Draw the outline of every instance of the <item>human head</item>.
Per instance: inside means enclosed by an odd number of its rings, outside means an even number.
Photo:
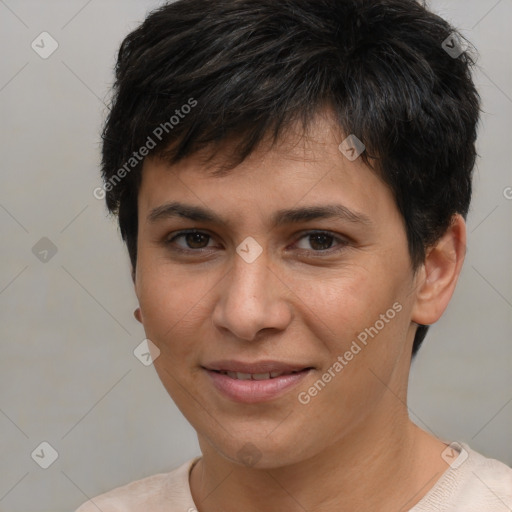
[[[471,58],[466,52],[453,59],[441,45],[455,29],[414,0],[257,0],[180,0],[153,11],[142,25],[125,38],[119,51],[112,108],[104,128],[102,167],[108,210],[119,215],[119,224],[135,273],[137,257],[137,202],[143,159],[132,156],[143,147],[172,164],[209,147],[212,156],[229,142],[234,151],[227,155],[219,174],[232,169],[245,160],[266,136],[277,142],[294,122],[301,122],[304,132],[317,111],[327,106],[333,111],[341,132],[355,135],[366,145],[361,157],[390,188],[404,221],[413,272],[422,264],[426,253],[445,232],[456,212],[466,217],[471,197],[471,176],[476,156],[475,145],[479,100],[470,75]],[[412,352],[416,353],[429,327],[418,326]]]

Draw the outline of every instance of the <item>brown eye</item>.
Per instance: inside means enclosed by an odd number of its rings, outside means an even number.
[[[189,233],[185,235],[185,240],[189,248],[203,248],[205,247],[204,243],[208,244],[207,243],[210,237],[204,233]]]
[[[312,247],[315,250],[326,250],[330,248],[334,239],[334,237],[330,235],[323,233],[315,234],[309,235],[309,239]]]
[[[183,239],[186,245],[178,245],[176,249],[185,251],[190,250],[198,250],[207,248],[208,244],[212,237],[206,233],[198,231],[188,231],[186,232],[181,232],[165,242],[167,246],[168,245],[173,245],[179,239]]]
[[[306,240],[309,247],[300,247],[301,241],[297,245],[300,249],[309,252],[324,252],[331,251],[331,249],[337,250],[341,249],[349,243],[347,241],[328,232],[315,231],[307,233],[299,240]],[[335,245],[339,245],[336,249]]]

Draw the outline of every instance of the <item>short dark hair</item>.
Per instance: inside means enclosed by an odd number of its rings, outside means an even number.
[[[301,121],[304,133],[320,107],[329,106],[343,134],[355,134],[367,147],[361,157],[391,189],[405,224],[412,269],[416,270],[425,259],[426,251],[444,234],[456,212],[466,218],[470,202],[480,99],[470,75],[474,59],[466,50],[459,55],[449,54],[442,42],[464,40],[450,24],[414,0],[181,0],[161,6],[149,14],[143,23],[122,41],[115,69],[116,78],[110,110],[102,134],[102,173],[109,212],[118,215],[120,230],[129,252],[133,272],[136,266],[138,217],[137,202],[144,153],[163,158],[171,165],[201,150],[211,150],[211,157],[228,140],[235,149],[224,160],[228,163],[213,174],[223,173],[241,163],[269,135],[274,144],[294,121]],[[412,355],[416,354],[429,326],[418,326],[415,336]]]

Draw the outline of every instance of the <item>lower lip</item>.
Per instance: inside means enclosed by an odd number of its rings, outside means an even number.
[[[205,370],[212,380],[215,387],[226,396],[235,401],[243,403],[256,403],[268,401],[278,397],[288,391],[299,383],[309,374],[311,370],[305,370],[296,373],[284,375],[270,379],[258,380],[242,380],[234,379],[226,375],[210,370]]]

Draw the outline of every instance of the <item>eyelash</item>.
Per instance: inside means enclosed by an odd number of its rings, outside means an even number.
[[[303,253],[308,253],[316,255],[330,255],[334,253],[342,251],[349,243],[347,240],[328,231],[314,230],[302,234],[296,243],[304,238],[314,235],[327,235],[328,237],[333,239],[333,243],[337,241],[340,246],[323,250],[316,250],[298,249]],[[174,251],[179,253],[186,254],[209,252],[208,248],[192,249],[185,249],[177,247],[171,247],[172,243],[178,239],[190,234],[200,234],[209,237],[208,244],[213,238],[213,236],[206,232],[198,230],[184,230],[186,231],[181,231],[175,234],[172,238],[164,240],[164,244],[169,247]]]

